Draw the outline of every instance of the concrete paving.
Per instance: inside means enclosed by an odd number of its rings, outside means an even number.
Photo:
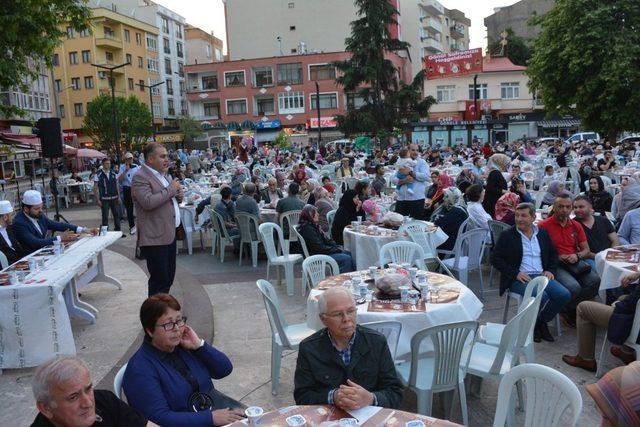
[[[190,256],[182,249],[178,258],[178,274],[172,292],[180,300],[192,326],[200,334],[229,356],[235,367],[230,376],[215,383],[218,389],[248,405],[258,405],[268,410],[292,404],[293,379],[296,357],[296,352],[284,353],[280,375],[280,385],[277,396],[271,395],[270,366],[271,334],[262,298],[255,285],[255,280],[266,277],[266,264],[262,254],[258,267],[253,269],[245,258],[244,266],[238,266],[238,259],[228,249],[224,265],[210,254],[210,244],[205,237],[206,250],[202,251],[198,236],[194,240],[194,254]],[[135,237],[128,236],[110,248],[106,255],[107,270],[126,284],[121,292],[107,284],[93,283],[83,291],[83,297],[101,311],[95,326],[74,319],[73,326],[79,356],[85,360],[91,369],[93,382],[99,387],[111,389],[114,374],[140,345],[141,333],[138,318],[139,306],[146,296],[146,266],[133,258]],[[596,381],[593,374],[567,366],[561,360],[562,353],[576,353],[575,330],[564,328],[562,336],[553,343],[536,344],[536,357],[538,362],[563,372],[577,384],[583,395],[584,406],[580,421],[580,426],[595,426],[600,424],[600,418],[593,403],[584,390],[584,385]],[[30,382],[34,369],[4,371],[0,379],[0,426],[27,426],[36,414],[30,387]],[[469,396],[468,401],[470,424],[474,426],[491,426],[495,410],[498,382],[485,381],[479,396]],[[277,288],[285,317],[289,323],[305,322],[305,298],[301,296],[298,285],[295,297],[287,297],[282,286]],[[99,212],[95,206],[80,206],[62,212],[68,220],[79,225],[98,226]],[[500,322],[505,301],[492,291],[485,293],[485,309],[479,321]],[[415,398],[407,391],[403,409],[415,410]],[[434,403],[434,416],[444,417],[438,399]],[[456,407],[452,421],[461,421],[460,412]],[[616,367],[618,361],[609,359],[608,368]],[[472,276],[471,287],[475,287],[478,278]],[[300,269],[296,273],[299,285]]]

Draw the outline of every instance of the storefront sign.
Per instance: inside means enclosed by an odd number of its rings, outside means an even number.
[[[475,49],[428,56],[423,59],[424,63],[424,68],[426,71],[427,79],[433,79],[449,77],[454,77],[463,75],[481,73],[483,70],[482,48]]]
[[[157,134],[156,137],[156,142],[165,143],[173,143],[182,142],[184,138],[184,135],[180,133],[174,133],[170,134]]]
[[[261,121],[256,123],[255,125],[255,129],[277,129],[281,127],[281,123],[280,120],[273,120],[271,121]]]
[[[337,127],[337,121],[332,117],[321,117],[320,119],[320,123],[322,128],[332,128]],[[307,129],[318,128],[318,119],[316,118],[310,118],[312,119],[308,119],[306,124],[307,128]]]
[[[520,113],[501,114],[499,117],[503,120],[510,122],[533,122],[537,121],[544,120],[544,112],[522,112]]]

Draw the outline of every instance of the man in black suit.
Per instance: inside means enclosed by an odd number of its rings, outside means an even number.
[[[529,281],[540,275],[547,277],[549,281],[542,297],[541,304],[542,309],[539,314],[534,331],[534,340],[539,343],[541,339],[552,342],[554,339],[548,330],[547,323],[554,318],[571,298],[570,292],[560,283],[554,280],[558,261],[558,255],[546,230],[537,227],[533,224],[536,212],[534,205],[529,203],[521,203],[516,207],[515,218],[516,225],[502,232],[492,252],[491,261],[493,266],[501,272],[500,287],[500,296],[507,290],[523,295]]]
[[[13,231],[12,224],[14,216],[14,210],[10,201],[2,200],[0,203],[0,250],[7,258],[9,265],[17,261],[26,255],[27,253],[15,237]]]

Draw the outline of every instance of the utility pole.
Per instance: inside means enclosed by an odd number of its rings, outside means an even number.
[[[316,147],[317,150],[319,150],[322,136],[321,123],[320,99],[320,91],[318,82],[316,80],[315,84],[316,90],[316,107],[317,111],[318,129],[318,143]]]
[[[154,120],[153,102],[152,99],[152,89],[156,87],[166,83],[166,81],[161,81],[157,83],[152,85],[147,85],[139,83],[138,84],[139,87],[149,89],[149,105],[152,121],[151,119],[152,132],[153,140],[155,143],[156,134]]]

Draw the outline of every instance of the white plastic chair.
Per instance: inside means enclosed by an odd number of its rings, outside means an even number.
[[[640,299],[636,306],[635,315],[630,334],[623,345],[630,347],[635,351],[636,361],[640,355],[640,344],[637,343],[636,340],[640,332]],[[609,345],[607,339],[608,333],[605,333],[602,347],[597,365],[597,370],[596,375],[599,379],[602,375],[602,370],[606,360],[607,353],[606,349]]]
[[[429,239],[429,227],[425,222],[414,220],[402,225],[399,229],[398,233],[400,234],[407,233],[411,240],[422,247],[424,254],[424,260],[425,264],[430,261],[437,263],[440,268],[453,278],[454,276],[445,264],[444,265],[437,255],[436,249],[433,245],[431,239]]]
[[[534,343],[532,339],[533,330],[535,325],[541,302],[543,293],[549,281],[546,277],[540,276],[531,280],[526,286],[524,297],[517,294],[519,298],[528,301],[533,298],[534,306],[526,317],[521,320],[520,324],[519,339],[517,345],[520,352],[524,354],[527,363],[535,363],[534,347]],[[498,346],[500,342],[501,336],[504,331],[505,324],[500,324],[488,322],[488,323],[480,327],[478,340],[491,345]],[[526,306],[520,305],[518,312]],[[534,291],[535,290],[536,296],[532,297]],[[506,318],[502,321],[506,324]]]
[[[238,212],[236,215],[236,219],[240,232],[240,242],[239,265],[241,265],[245,246],[247,244],[251,246],[252,265],[255,269],[257,267],[257,263],[259,247],[258,247],[261,242],[258,231],[259,224],[259,220],[256,216],[243,212]]]
[[[504,427],[509,413],[512,411],[511,400],[514,386],[519,382],[523,383],[526,391],[525,420],[524,425],[530,427],[555,427],[561,425],[561,420],[563,426],[576,426],[583,407],[582,397],[579,390],[573,381],[560,372],[549,367],[537,364],[524,364],[513,368],[510,372],[505,374],[500,383],[493,427]],[[562,416],[568,408],[572,411],[568,420]]]
[[[295,227],[298,223],[301,212],[300,210],[292,210],[284,213],[280,215],[279,219],[279,223],[280,227],[283,231],[288,229],[288,238],[284,239],[284,244],[286,244],[286,251],[288,254],[290,247],[290,243],[297,241],[297,237],[295,231]]]
[[[461,224],[458,229],[458,233],[456,239],[456,245],[458,240],[460,240],[460,238],[468,229],[468,227],[470,219],[466,218]],[[455,255],[455,243],[454,245],[454,249],[449,250],[443,249],[437,249],[437,253],[443,255],[444,255],[445,259],[449,258]]]
[[[295,234],[296,238],[300,245],[304,256],[307,259],[310,255],[307,248],[305,240],[299,232],[296,225],[292,229]]]
[[[330,270],[329,276],[339,275],[339,267],[336,261],[328,255],[314,255],[304,259],[302,264],[303,274],[303,284],[310,289],[316,286],[320,281],[324,280],[327,276],[326,272],[327,268]]]
[[[0,252],[0,269],[4,269],[8,267],[9,265],[8,260],[5,254],[1,251]]]
[[[194,211],[187,208],[181,207],[180,211],[183,228],[185,232],[185,239],[183,244],[187,246],[189,256],[193,254],[193,234],[197,232],[200,234],[201,247],[204,251],[203,229],[200,224],[195,224],[195,216]]]
[[[315,331],[307,327],[306,323],[288,325],[281,311],[277,295],[271,283],[265,280],[259,280],[255,283],[262,294],[272,334],[271,374],[272,386],[272,394],[276,395],[279,382],[281,359],[283,350],[297,350],[301,341],[315,332]]]
[[[449,269],[458,273],[459,279],[466,287],[469,284],[468,279],[469,272],[476,270],[478,271],[480,287],[480,297],[482,300],[484,289],[481,266],[484,244],[488,231],[484,229],[469,230],[458,236],[453,250],[454,258],[445,259],[443,262]]]
[[[267,263],[267,281],[269,277],[269,271],[272,265],[276,267],[278,278],[278,284],[281,284],[279,266],[283,267],[285,271],[285,277],[288,295],[292,297],[294,290],[294,264],[303,260],[302,255],[296,254],[289,254],[288,249],[284,244],[284,240],[282,230],[276,223],[264,223],[259,226],[259,231],[264,245],[268,260]],[[274,230],[277,234],[277,237],[283,254],[279,255],[273,236]]]
[[[331,237],[331,230],[332,226],[335,216],[337,209],[335,209],[328,212],[327,212],[326,216],[329,227],[328,230],[328,236]]]
[[[122,388],[123,377],[127,367],[127,366],[126,362],[118,371],[115,376],[114,379],[113,386],[114,390],[114,394],[120,399],[123,400],[124,394]]]
[[[414,242],[402,241],[394,241],[386,244],[382,246],[379,252],[379,263],[381,267],[390,262],[398,264],[409,263],[423,270],[426,269],[424,262],[424,253],[421,246]]]
[[[381,321],[362,323],[359,325],[376,331],[385,336],[390,351],[391,357],[395,360],[398,344],[402,329],[402,323],[399,321]]]
[[[417,396],[417,412],[424,415],[431,415],[432,398],[433,394],[458,389],[464,426],[468,424],[468,418],[464,380],[469,359],[469,349],[473,344],[473,340],[468,340],[470,334],[475,334],[479,323],[472,321],[468,321],[441,325],[424,329],[416,333],[411,340],[411,362],[398,365],[396,370],[403,383],[414,391]],[[420,348],[423,341],[430,337],[434,350],[433,357],[421,355]],[[466,360],[460,362],[466,347]],[[451,403],[451,412],[454,407]]]
[[[223,264],[225,253],[225,249],[227,245],[233,245],[233,241],[240,238],[240,234],[234,235],[229,235],[228,231],[225,225],[223,217],[213,208],[209,207],[209,212],[211,220],[216,232],[219,243],[220,260]]]

